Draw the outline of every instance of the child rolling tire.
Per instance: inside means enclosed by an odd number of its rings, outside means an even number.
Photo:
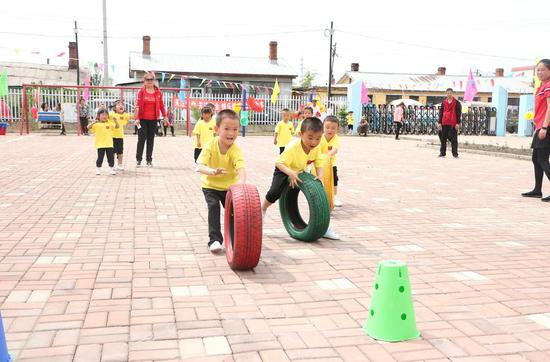
[[[227,192],[225,204],[225,217],[224,228],[226,252],[227,261],[230,267],[235,270],[247,270],[252,269],[257,266],[260,258],[262,243],[262,218],[260,197],[255,186],[244,184],[237,184],[230,187]]]
[[[292,188],[288,185],[284,190],[279,201],[280,212],[284,227],[292,238],[303,241],[311,242],[323,237],[329,227],[330,219],[330,210],[326,193],[321,182],[312,175],[304,172],[299,174],[300,181],[298,187]],[[310,218],[308,224],[303,220],[298,207],[298,198],[299,192],[303,192],[308,204]]]

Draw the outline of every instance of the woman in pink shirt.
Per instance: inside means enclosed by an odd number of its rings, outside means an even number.
[[[534,118],[535,132],[531,147],[533,149],[532,160],[534,166],[535,182],[535,186],[533,190],[522,194],[522,196],[527,197],[541,198],[543,202],[550,202],[550,196],[542,198],[542,185],[545,173],[550,181],[550,165],[549,161],[550,153],[550,136],[547,130],[550,123],[550,59],[542,59],[536,66],[536,73],[541,83],[540,87],[535,91],[535,113]]]
[[[405,105],[402,101],[395,109],[394,111],[393,118],[393,122],[396,126],[396,132],[395,139],[398,140],[399,139],[400,129],[401,129],[403,125],[404,115]]]

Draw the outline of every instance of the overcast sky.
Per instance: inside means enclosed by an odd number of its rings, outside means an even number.
[[[284,58],[300,73],[302,68],[317,73],[315,84],[327,84],[329,43],[324,30],[334,21],[337,55],[334,74],[337,80],[353,61],[360,63],[360,71],[435,73],[438,66],[447,66],[447,74],[464,74],[472,67],[490,75],[498,66],[508,70],[512,67],[533,64],[536,57],[550,57],[550,0],[466,0],[454,2],[429,0],[357,1],[340,0],[328,3],[320,1],[219,1],[107,0],[109,63],[115,65],[115,81],[127,79],[128,73],[128,52],[142,50],[142,35],[151,35],[151,53],[249,56],[268,57],[268,42],[275,39],[279,45],[279,58]],[[49,57],[51,64],[67,64],[68,42],[74,39],[74,20],[78,20],[81,64],[87,65],[88,61],[103,62],[102,39],[102,0],[75,1],[63,0],[41,1],[20,0],[0,2],[0,60],[45,63]],[[55,57],[61,52],[67,52],[63,58]]]

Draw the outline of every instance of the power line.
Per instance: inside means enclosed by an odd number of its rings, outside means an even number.
[[[343,33],[379,41],[420,48],[447,52],[459,54],[479,56],[486,57],[502,59],[518,60],[525,61],[532,61],[532,59],[526,58],[505,56],[503,55],[497,55],[484,53],[474,52],[459,50],[437,47],[421,44],[408,42],[397,40],[389,39],[358,33],[342,30],[338,30]]]

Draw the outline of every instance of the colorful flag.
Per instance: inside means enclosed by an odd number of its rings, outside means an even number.
[[[7,72],[7,68],[4,67],[1,74],[0,75],[0,96],[7,96],[8,94],[8,89]]]
[[[171,81],[175,76],[175,74],[171,74],[168,81]]]
[[[57,54],[57,57],[61,57],[65,55],[67,53],[63,52],[60,52],[62,53]]]
[[[368,104],[369,104],[368,91],[365,82],[362,82],[361,87],[361,104],[365,105]]]
[[[470,70],[465,91],[464,94],[464,98],[463,96],[464,101],[473,101],[476,96],[478,92],[475,80],[471,68]]]
[[[185,81],[184,77],[181,77],[180,82],[180,86],[179,99],[183,102],[185,102],[185,90],[184,92],[185,85]]]
[[[166,73],[162,72],[161,75],[161,83],[164,83],[165,79]]]
[[[247,109],[246,104],[247,106],[247,99],[246,90],[243,86],[242,91],[242,111],[246,111]]]
[[[86,87],[83,92],[83,97],[86,101],[89,99],[90,93],[90,88],[89,90],[90,82],[90,75],[89,71],[85,74],[84,84]]]
[[[272,105],[275,105],[277,101],[279,93],[280,93],[280,89],[279,84],[277,79],[276,79],[271,98],[271,101]]]

